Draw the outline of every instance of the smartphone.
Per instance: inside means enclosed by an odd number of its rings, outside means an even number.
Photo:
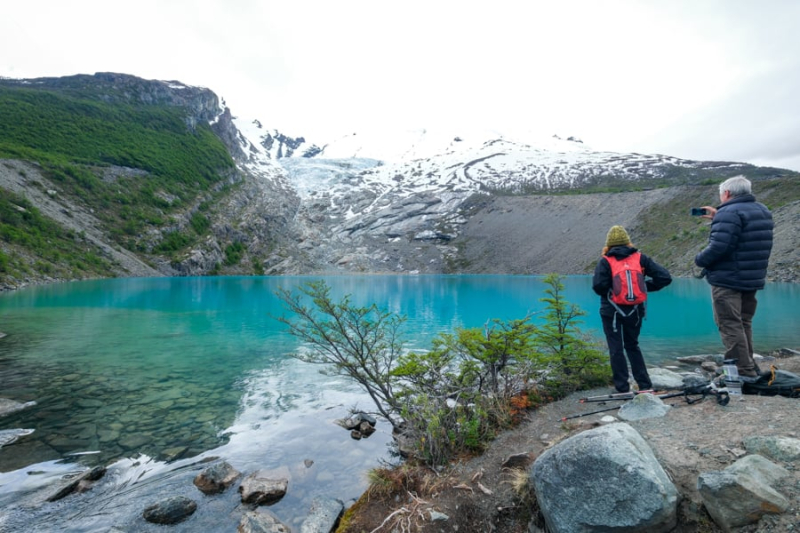
[[[704,208],[691,208],[691,216],[699,216],[706,215],[708,211]]]

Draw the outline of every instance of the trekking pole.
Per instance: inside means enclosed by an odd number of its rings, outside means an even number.
[[[619,406],[613,406],[615,407],[604,408],[606,409],[597,410],[589,412],[562,417],[559,421],[567,421],[565,420],[581,417],[609,411],[619,409]]]
[[[701,389],[697,388],[689,389],[683,391],[671,393],[654,395],[661,400],[665,399],[683,396],[689,405],[699,402],[705,399],[707,395],[712,394],[717,397],[717,403],[722,406],[728,405],[730,399],[727,391],[722,390],[718,390],[711,386],[707,386]],[[584,413],[566,416],[561,418],[560,421],[591,415],[618,409],[621,406],[616,406],[607,408]],[[603,401],[601,399],[592,399],[584,398],[579,401]],[[691,399],[689,395],[701,395],[701,398]],[[608,399],[626,399],[624,398],[605,398]],[[618,396],[616,395],[607,395],[610,396]]]
[[[728,404],[730,399],[727,391],[721,391],[716,389],[709,385],[704,387],[701,389],[697,388],[687,389],[681,392],[678,392],[656,396],[662,399],[683,396],[688,404],[691,405],[705,399],[707,395],[711,394],[715,396],[719,405],[724,406]],[[701,395],[701,398],[690,399],[689,395]]]
[[[578,399],[579,403],[596,402],[614,401],[621,400],[619,401],[629,400],[640,394],[653,394],[657,396],[661,394],[661,391],[657,392],[653,391],[644,392],[640,391],[630,391],[632,392],[620,393],[616,393],[604,395],[585,397]]]
[[[585,397],[578,399],[579,403],[596,402],[602,402],[612,400],[628,400],[633,398],[633,393],[629,392],[625,393],[617,393],[604,395]]]

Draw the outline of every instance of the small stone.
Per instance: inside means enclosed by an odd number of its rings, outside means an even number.
[[[368,437],[375,432],[375,427],[366,421],[362,421],[359,426],[359,430],[364,438]]]
[[[516,454],[510,456],[503,462],[502,467],[512,469],[523,469],[527,467],[531,462],[532,458],[531,454],[527,453],[522,453]]]

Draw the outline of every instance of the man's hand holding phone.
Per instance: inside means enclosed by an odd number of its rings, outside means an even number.
[[[702,218],[712,219],[716,213],[716,208],[709,206],[705,206],[700,208],[691,208],[691,216],[698,216]]]

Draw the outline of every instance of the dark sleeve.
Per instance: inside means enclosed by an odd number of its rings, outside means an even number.
[[[708,245],[695,257],[695,264],[700,267],[705,268],[712,266],[731,251],[736,248],[742,229],[742,221],[736,212],[720,209],[715,215],[712,221]]]
[[[640,263],[641,264],[645,275],[645,281],[648,292],[655,292],[667,286],[672,282],[672,278],[668,270],[649,257],[642,253]]]
[[[611,288],[611,270],[609,262],[602,256],[596,265],[593,277],[592,287],[595,293],[601,296],[606,296]]]

